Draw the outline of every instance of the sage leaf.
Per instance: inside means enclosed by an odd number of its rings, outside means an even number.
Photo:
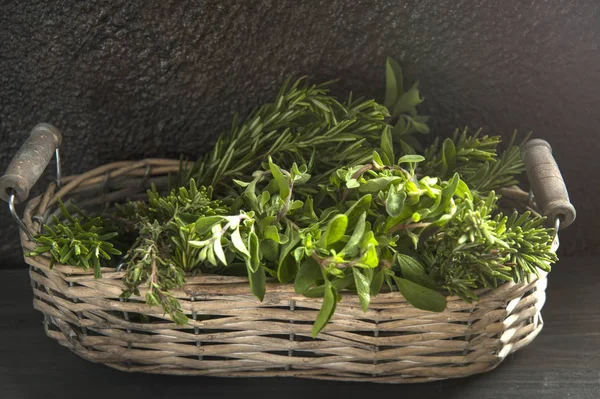
[[[227,265],[227,261],[224,252],[221,241],[221,237],[217,237],[214,241],[214,252],[218,259],[225,265]]]
[[[374,275],[371,284],[370,289],[370,293],[371,297],[375,297],[381,290],[384,280],[385,275],[383,270],[378,270]]]
[[[398,160],[397,164],[408,163],[417,163],[425,161],[424,157],[420,155],[404,155]]]
[[[385,190],[392,184],[397,183],[402,181],[402,178],[397,176],[385,176],[371,179],[364,183],[359,187],[359,192],[365,192],[372,193],[379,192]]]
[[[322,246],[326,248],[330,246],[340,240],[344,235],[346,231],[348,224],[348,217],[344,214],[339,214],[334,217],[328,224],[321,238]]]
[[[353,233],[345,246],[340,253],[341,256],[347,255],[351,257],[355,256],[360,250],[359,245],[363,236],[365,230],[366,222],[366,213],[363,213],[359,218],[356,225],[355,225]]]
[[[444,166],[444,170],[443,176],[447,173],[444,171],[454,171],[456,168],[456,151],[454,143],[451,138],[448,138],[443,141],[442,150],[442,161]]]
[[[272,158],[269,156],[269,169],[278,185],[281,199],[285,200],[289,197],[290,193],[290,185],[287,178],[283,174],[280,168],[272,162]]]
[[[250,257],[250,254],[243,241],[238,227],[231,235],[231,240],[233,245],[239,252],[248,257]]]
[[[337,301],[335,289],[330,283],[326,285],[321,308],[313,325],[312,332],[312,336],[314,339],[325,326],[329,321],[333,315],[335,311]]]
[[[361,306],[364,312],[367,312],[370,302],[370,290],[371,282],[366,275],[361,272],[359,268],[353,268],[354,281]]]
[[[288,255],[284,259],[279,265],[277,272],[277,276],[278,280],[282,283],[287,283],[291,281],[297,273],[298,264],[293,256]]]
[[[256,273],[256,272],[260,266],[259,243],[258,237],[255,233],[251,231],[248,237],[248,245],[250,257],[248,258],[247,263],[249,268],[252,273]]]
[[[427,274],[423,265],[418,261],[412,257],[407,255],[398,253],[397,255],[397,259],[400,266],[401,273],[404,278],[422,286],[432,289],[436,289],[436,285],[434,280]]]
[[[390,109],[391,109],[398,97],[403,91],[403,77],[401,69],[397,62],[391,58],[387,56],[386,63],[386,89],[384,101],[383,105]]]
[[[390,189],[385,203],[386,207],[386,211],[390,217],[394,217],[398,216],[402,213],[407,196],[405,190],[397,191],[393,190],[395,189]]]
[[[413,306],[419,309],[428,311],[441,312],[446,308],[446,298],[440,293],[429,288],[425,287],[403,278],[392,276],[400,292],[407,301]]]
[[[222,222],[225,218],[221,216],[207,216],[203,217],[199,217],[195,223],[195,228],[196,232],[200,237],[207,233],[218,223]]]
[[[295,292],[299,294],[303,294],[313,287],[318,279],[322,278],[322,273],[321,268],[315,260],[311,258],[308,258],[304,261],[303,261],[298,271],[294,282],[294,286]]]
[[[390,126],[386,126],[382,132],[381,137],[381,149],[384,156],[387,157],[387,161],[386,166],[392,166],[395,162],[392,136]]]
[[[253,266],[251,261],[249,258],[246,262],[248,271],[249,284],[251,289],[252,294],[256,297],[262,302],[266,291],[266,278],[264,269],[261,267],[257,267],[256,270],[253,270]]]

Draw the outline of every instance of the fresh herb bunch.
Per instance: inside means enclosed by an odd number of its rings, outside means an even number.
[[[35,256],[50,252],[50,264],[51,268],[55,263],[78,266],[85,270],[93,268],[96,278],[101,277],[101,266],[110,266],[110,262],[116,256],[122,255],[118,248],[119,244],[117,240],[119,228],[111,219],[100,217],[91,217],[71,203],[71,213],[63,202],[58,200],[62,219],[54,214],[52,225],[44,225],[45,233],[35,237],[35,241],[38,245],[28,256]],[[78,215],[73,217],[72,212]]]
[[[296,293],[324,299],[313,328],[314,337],[328,323],[344,290],[356,291],[364,311],[383,286],[399,290],[409,303],[418,308],[433,311],[445,310],[447,293],[470,301],[477,299],[476,288],[496,287],[506,281],[523,281],[540,269],[548,272],[556,257],[551,248],[551,230],[542,226],[543,218],[528,213],[505,215],[497,210],[495,190],[515,184],[524,167],[519,157],[520,145],[514,145],[514,136],[502,156],[496,152],[501,139],[464,131],[424,149],[415,135],[428,133],[427,117],[418,115],[417,107],[422,101],[416,83],[405,92],[400,66],[389,58],[386,65],[387,84],[384,103],[350,98],[341,103],[327,92],[327,85],[307,85],[303,79],[284,85],[274,102],[258,107],[241,123],[236,115],[230,132],[222,134],[213,149],[180,174],[180,187],[163,197],[154,189],[148,191],[148,201],[124,204],[113,219],[121,221],[121,235],[133,232],[135,239],[123,261],[125,289],[121,297],[142,296],[149,305],[159,305],[176,322],[183,325],[187,319],[171,290],[183,286],[187,274],[193,272],[248,276],[251,293],[263,300],[267,278],[293,284]],[[53,259],[64,259],[70,248],[52,252],[56,241],[68,246],[67,232],[54,229],[37,238],[41,244],[35,254],[51,251]]]

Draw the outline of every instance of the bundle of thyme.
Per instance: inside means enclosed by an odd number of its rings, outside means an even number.
[[[427,118],[418,114],[417,107],[422,101],[416,84],[404,91],[401,69],[389,58],[386,65],[387,84],[384,104],[351,97],[341,102],[328,93],[328,85],[308,85],[304,79],[286,83],[272,103],[257,107],[242,123],[236,115],[230,132],[222,134],[213,149],[180,174],[180,187],[165,195],[149,189],[147,202],[131,202],[119,207],[117,217],[105,220],[122,220],[120,231],[102,232],[103,217],[92,219],[82,214],[73,218],[65,207],[63,218],[35,239],[40,245],[32,255],[50,252],[53,261],[99,269],[100,261],[109,266],[124,261],[124,298],[140,295],[143,287],[148,305],[159,305],[180,325],[188,320],[170,290],[183,285],[189,272],[248,276],[251,293],[263,300],[267,278],[293,284],[297,293],[324,299],[312,331],[315,337],[333,315],[342,290],[356,291],[364,311],[383,286],[399,290],[409,303],[418,308],[438,312],[446,308],[445,294],[457,295],[467,301],[476,300],[476,288],[495,287],[507,281],[522,281],[540,269],[547,272],[557,256],[551,251],[551,230],[542,226],[543,219],[529,213],[505,215],[497,209],[497,189],[515,184],[524,167],[519,157],[520,146],[511,141],[503,155],[496,154],[500,138],[463,131],[423,149],[417,135],[428,133]],[[135,238],[121,260],[114,240],[132,233]]]

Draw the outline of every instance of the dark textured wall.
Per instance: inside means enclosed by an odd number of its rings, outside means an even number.
[[[562,235],[563,253],[598,253],[600,236],[595,232],[600,214],[596,202],[600,197],[598,128],[600,124],[600,6],[597,0],[505,1],[448,0],[372,1],[343,0],[293,1],[210,1],[198,2],[171,0],[93,2],[28,0],[3,2],[0,8],[0,171],[4,169],[32,126],[41,121],[53,123],[64,132],[64,169],[75,174],[114,160],[148,157],[177,157],[180,152],[197,155],[210,146],[217,134],[228,127],[234,111],[247,111],[253,106],[272,97],[286,77],[308,74],[315,82],[341,76],[336,91],[343,95],[350,89],[359,94],[381,98],[384,83],[383,64],[387,54],[399,60],[410,80],[419,78],[426,101],[424,111],[432,115],[433,134],[447,135],[457,126],[468,125],[506,136],[516,128],[524,132],[529,130],[551,142],[579,213],[578,221]],[[21,266],[16,230],[4,208],[0,212],[0,253],[5,266]]]

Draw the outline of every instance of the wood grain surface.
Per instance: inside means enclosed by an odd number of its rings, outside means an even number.
[[[542,313],[546,324],[543,331],[532,344],[511,356],[494,371],[469,378],[410,385],[379,385],[364,383],[315,381],[288,378],[252,379],[248,378],[238,379],[163,376],[123,373],[81,359],[45,336],[42,325],[42,315],[32,309],[32,296],[27,270],[0,270],[0,398],[144,398],[200,398],[222,397],[267,398],[276,397],[295,398],[335,397],[346,398],[377,396],[381,397],[466,399],[473,398],[570,398],[583,399],[600,397],[600,308],[598,257],[563,258],[550,275],[547,302]]]

